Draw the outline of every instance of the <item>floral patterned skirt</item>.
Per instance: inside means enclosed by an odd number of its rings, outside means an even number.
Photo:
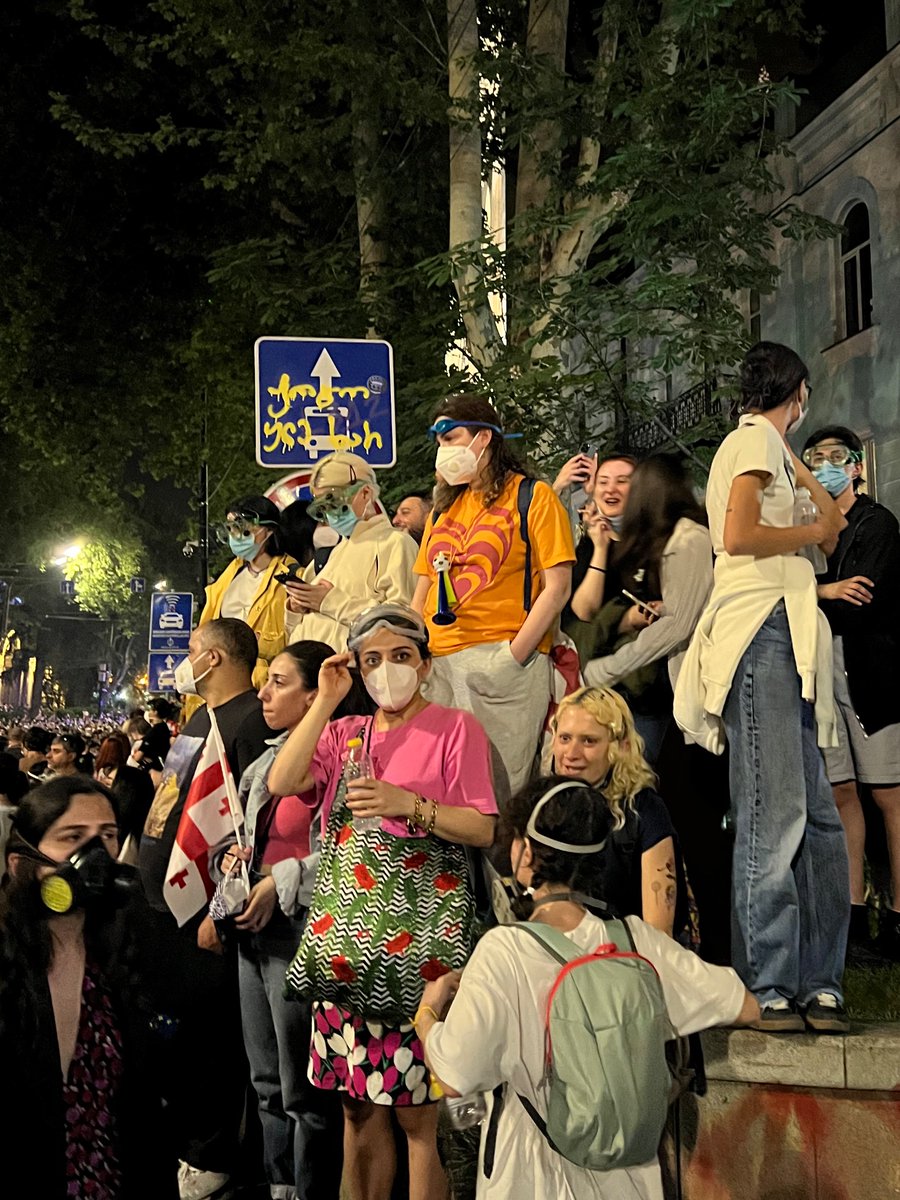
[[[318,1002],[313,1004],[313,1030],[310,1050],[309,1079],[318,1088],[343,1092],[354,1099],[384,1105],[409,1106],[435,1102],[441,1095],[432,1083],[421,1042],[411,1023],[392,1025],[348,1013],[329,1002]]]

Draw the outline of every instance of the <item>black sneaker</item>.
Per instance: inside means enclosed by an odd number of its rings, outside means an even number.
[[[801,1032],[805,1030],[804,1020],[797,1010],[793,1002],[786,999],[781,999],[762,1006],[760,1017],[755,1021],[750,1023],[747,1027],[753,1029],[770,1033],[790,1033]]]
[[[831,993],[823,992],[816,995],[803,1011],[803,1018],[809,1030],[816,1033],[831,1034],[846,1034],[850,1032],[850,1022],[843,1004]]]

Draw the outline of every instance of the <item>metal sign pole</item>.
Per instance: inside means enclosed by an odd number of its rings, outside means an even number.
[[[207,404],[207,392],[205,387],[202,393],[203,414],[201,426],[201,459],[199,485],[199,555],[200,585],[199,594],[201,606],[203,605],[208,578],[209,542],[208,507],[209,499],[208,487]]]

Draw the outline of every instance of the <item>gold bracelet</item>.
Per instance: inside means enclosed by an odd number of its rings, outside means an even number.
[[[441,1019],[435,1010],[429,1005],[421,1004],[417,1010],[412,1022],[413,1026],[416,1026],[420,1018],[420,1013],[427,1013],[431,1015],[435,1022],[440,1022]]]
[[[436,800],[432,799],[430,802],[432,806],[432,813],[427,828],[425,829],[426,835],[430,835],[434,829],[437,817],[438,803]]]
[[[406,821],[408,830],[411,835],[416,833],[417,826],[421,825],[422,821],[422,807],[423,799],[419,794],[414,794],[414,810],[412,818],[407,817]]]

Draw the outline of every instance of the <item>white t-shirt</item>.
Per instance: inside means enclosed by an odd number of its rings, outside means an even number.
[[[767,486],[762,490],[760,524],[769,527],[783,528],[792,526],[795,497],[794,468],[780,435],[771,422],[759,415],[747,415],[740,418],[739,425],[723,441],[716,454],[711,468],[706,495],[706,505],[714,551],[717,556],[724,555],[724,524],[732,483],[737,476],[751,472],[765,472],[771,477]]]
[[[546,1116],[545,1092],[539,1085],[543,1072],[545,1010],[549,991],[559,972],[559,963],[528,935],[509,926],[489,931],[480,941],[464,971],[460,988],[445,1021],[434,1026],[427,1039],[428,1058],[437,1077],[462,1094],[491,1090],[506,1081],[506,1101],[498,1124],[493,1177],[485,1179],[481,1159],[489,1118],[483,1124],[477,1196],[481,1200],[663,1200],[660,1167],[656,1159],[638,1167],[596,1173],[579,1167],[552,1151],[514,1093],[525,1095],[541,1115]],[[742,1006],[745,988],[733,970],[710,965],[636,917],[628,918],[637,950],[657,968],[671,1022],[680,1035],[736,1020]],[[567,937],[586,952],[609,940],[604,922],[589,913]]]
[[[232,618],[246,621],[249,611],[260,585],[260,577],[252,573],[249,568],[245,566],[236,575],[224,593],[220,610],[220,616],[224,618]]]

